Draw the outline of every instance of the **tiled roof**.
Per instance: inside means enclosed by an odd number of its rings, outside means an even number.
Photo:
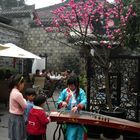
[[[47,18],[43,20],[41,20],[41,24],[42,23],[44,27],[50,27],[51,23],[51,18]],[[30,27],[37,27],[41,25],[38,25],[34,22],[36,21],[32,21],[31,23],[30,21]]]
[[[24,32],[14,27],[0,22],[0,27],[3,27],[8,29],[13,30],[20,33],[22,33]]]
[[[61,3],[50,6],[38,9],[36,9],[36,11],[38,15],[41,20],[42,24],[46,27],[50,26],[51,24],[52,16],[53,16],[51,12],[52,11],[66,4],[68,2],[65,2]],[[35,27],[39,25],[36,25],[35,21],[34,21],[30,23],[31,27]]]
[[[4,23],[5,24],[10,24],[11,22],[11,20],[5,17],[1,16],[0,17],[0,22]]]
[[[62,3],[53,5],[48,7],[37,9],[36,10],[36,11],[41,19],[44,19],[50,17],[51,19],[52,16],[51,11],[52,11],[66,4],[66,2],[64,2]]]
[[[59,3],[61,4],[56,4],[48,7],[37,9],[35,11],[41,20],[42,24],[46,27],[49,27],[51,25],[51,21],[52,17],[51,11],[56,9],[61,6],[65,4],[63,3]],[[40,26],[35,23],[35,21],[32,21],[31,23],[30,21],[30,25],[31,27],[35,27]]]
[[[33,6],[27,6],[15,7],[8,9],[3,9],[0,14],[1,15],[7,17],[18,17],[21,16],[19,17],[26,16],[30,16],[30,14],[34,11],[35,7],[35,5],[31,5]]]

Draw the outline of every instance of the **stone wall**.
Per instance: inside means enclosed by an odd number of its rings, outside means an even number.
[[[34,54],[42,55],[47,54],[47,68],[50,69],[60,70],[64,70],[63,66],[63,62],[64,62],[66,57],[70,57],[74,58],[75,56],[79,57],[78,51],[61,43],[60,42],[55,40],[50,37],[52,37],[56,39],[66,43],[67,45],[67,41],[62,34],[58,33],[47,33],[41,28],[30,28],[28,32],[24,37],[25,37],[24,44],[30,51],[36,53]]]
[[[23,40],[23,32],[17,29],[16,29],[11,26],[1,23],[0,24],[0,42],[1,44],[6,43],[12,43],[22,46]]]

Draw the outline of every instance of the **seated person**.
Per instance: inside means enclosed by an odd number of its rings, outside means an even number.
[[[86,108],[87,100],[86,94],[85,94],[84,90],[79,87],[79,78],[76,76],[71,76],[67,81],[67,88],[64,89],[60,94],[57,101],[57,106],[59,109],[63,107],[68,111],[73,112],[71,113],[76,113],[77,111],[82,110]],[[66,139],[69,140],[84,140],[85,128],[84,126],[80,124],[76,124],[70,123],[71,124],[67,124],[66,133]]]
[[[40,72],[40,70],[38,68],[35,73],[36,74],[33,74],[32,80],[31,80],[34,85],[35,77],[41,77]]]
[[[47,73],[45,69],[43,69],[41,75],[42,76],[46,77],[47,75]]]

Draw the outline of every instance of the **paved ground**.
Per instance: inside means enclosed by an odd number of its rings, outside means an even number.
[[[6,107],[2,104],[0,104],[0,113],[1,117],[0,115],[1,120],[0,125],[0,140],[9,140],[8,137],[8,118],[9,116],[8,111],[8,107]],[[55,122],[51,122],[48,126],[47,131],[47,140],[53,140],[53,134],[56,127],[56,123]],[[57,98],[59,93],[57,90],[54,94],[55,101]],[[51,110],[55,110],[54,106],[51,102],[50,104]],[[102,138],[102,135],[100,140],[109,140],[109,139]],[[94,139],[88,138],[88,140],[98,140],[100,139]],[[63,140],[63,136],[62,134],[60,140]],[[123,140],[122,136],[120,139],[117,140]],[[58,136],[58,132],[57,135],[55,136]],[[57,140],[57,138],[55,139]]]

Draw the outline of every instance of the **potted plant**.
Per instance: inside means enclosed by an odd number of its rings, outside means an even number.
[[[104,84],[105,82],[105,89],[107,104],[110,112],[113,112],[113,107],[111,97],[109,82],[109,76],[111,65],[111,52],[116,49],[124,47],[124,42],[127,35],[126,33],[128,20],[133,16],[135,16],[135,12],[133,11],[133,7],[130,3],[124,4],[123,0],[114,0],[114,3],[110,3],[106,0],[99,1],[97,0],[70,0],[65,3],[60,7],[52,11],[53,16],[52,21],[52,26],[45,29],[48,33],[54,30],[63,33],[69,40],[71,44],[64,43],[65,45],[70,46],[77,47],[77,48],[82,56],[86,60],[87,76],[87,89],[88,107],[88,111],[90,107],[90,86],[91,76],[90,72],[92,63],[91,59],[97,64],[104,70],[105,79]],[[39,19],[36,14],[36,18],[39,25],[42,25],[41,21],[37,19]]]

